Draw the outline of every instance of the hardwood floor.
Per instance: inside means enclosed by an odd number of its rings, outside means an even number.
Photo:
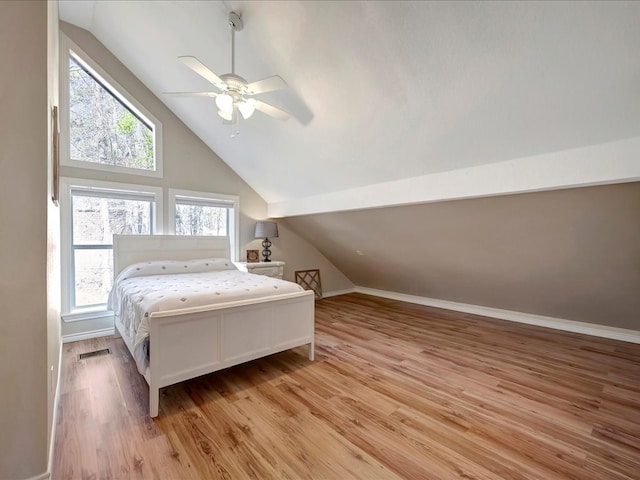
[[[65,344],[54,461],[54,480],[83,478],[238,479],[250,478],[377,479],[640,479],[640,345],[556,331],[356,294],[320,300],[316,305],[316,362],[309,362],[303,347],[166,388],[161,393],[159,418],[151,420],[148,415],[148,389],[122,341],[112,337]],[[109,347],[113,354],[78,360],[78,353]]]

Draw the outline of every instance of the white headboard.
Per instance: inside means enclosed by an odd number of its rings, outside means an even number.
[[[127,266],[136,263],[154,260],[190,260],[202,258],[225,258],[229,259],[230,253],[229,237],[211,236],[146,235],[113,235],[113,246],[114,278]]]

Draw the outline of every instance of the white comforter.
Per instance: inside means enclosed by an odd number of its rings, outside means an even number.
[[[208,259],[184,262],[169,261],[165,262],[150,262],[132,265],[123,270],[116,279],[108,301],[108,308],[114,311],[124,328],[127,336],[134,339],[134,357],[140,373],[144,374],[148,365],[148,356],[149,316],[155,312],[163,312],[235,301],[298,292],[304,289],[297,284],[269,277],[240,272],[228,259]]]

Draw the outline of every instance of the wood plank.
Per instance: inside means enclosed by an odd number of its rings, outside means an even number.
[[[541,328],[357,294],[327,298],[316,303],[316,361],[310,363],[305,349],[297,348],[162,389],[159,418],[148,417],[148,388],[120,338],[100,338],[64,345],[53,479],[113,478],[122,479],[356,478],[377,479],[586,479],[638,480],[640,469],[640,345]],[[113,354],[79,361],[78,353],[110,347]]]

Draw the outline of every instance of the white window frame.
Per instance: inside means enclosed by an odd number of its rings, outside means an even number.
[[[235,195],[220,194],[208,192],[203,192],[175,189],[170,188],[168,191],[168,228],[169,234],[176,234],[175,228],[176,222],[176,206],[178,198],[186,200],[192,199],[194,202],[210,204],[212,206],[225,206],[228,208],[233,208],[233,215],[229,215],[228,235],[230,238],[230,259],[233,261],[238,261],[239,249],[239,196]]]
[[[61,177],[60,182],[60,204],[61,226],[60,232],[61,246],[61,284],[62,296],[61,303],[62,317],[65,322],[88,320],[112,315],[105,307],[95,307],[71,309],[73,290],[74,286],[71,281],[73,274],[71,270],[72,262],[72,212],[71,191],[76,188],[100,193],[105,191],[149,195],[153,197],[155,203],[152,214],[152,234],[158,234],[163,232],[163,201],[162,188],[145,185],[110,182],[77,178]]]
[[[158,178],[163,178],[162,131],[162,124],[143,106],[76,44],[61,32],[60,37],[60,104],[60,153],[61,165],[79,168]],[[72,160],[70,155],[69,126],[69,55],[73,55],[85,68],[89,69],[98,80],[104,86],[128,108],[152,127],[154,142],[155,170],[147,170],[88,162],[84,161]]]

